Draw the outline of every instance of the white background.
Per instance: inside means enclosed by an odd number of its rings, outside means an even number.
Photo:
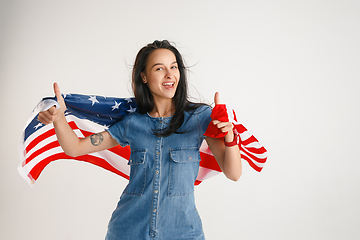
[[[156,39],[167,39],[175,42],[191,70],[189,80],[194,98],[212,103],[214,91],[219,91],[222,102],[229,103],[234,107],[240,120],[260,141],[268,149],[268,161],[262,173],[257,173],[244,161],[243,177],[237,182],[232,182],[220,174],[196,187],[196,200],[208,240],[231,239],[261,240],[360,239],[360,210],[359,139],[360,129],[359,124],[360,0],[286,0],[182,1],[106,1],[0,0],[0,99],[1,103],[0,174],[0,239],[29,240],[49,239],[60,240],[95,240],[104,238],[110,216],[127,181],[113,174],[89,164],[72,161],[60,161],[52,163],[46,168],[32,189],[16,171],[19,161],[17,150],[19,137],[29,114],[42,97],[53,95],[51,84],[57,80],[63,93],[77,93],[124,97],[131,96],[130,73],[135,55],[140,48]]]

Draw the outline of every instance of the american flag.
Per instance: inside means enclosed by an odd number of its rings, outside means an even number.
[[[128,162],[130,155],[130,146],[124,147],[119,146],[106,150],[77,157],[71,157],[65,154],[57,140],[54,128],[52,124],[44,125],[37,120],[38,112],[46,110],[52,106],[59,106],[54,98],[45,98],[35,107],[28,120],[21,136],[19,146],[20,163],[18,170],[21,176],[32,186],[39,177],[44,168],[50,163],[57,160],[65,159],[81,161],[87,162],[96,165],[128,179],[130,174],[130,169]],[[63,95],[67,107],[65,114],[67,121],[79,138],[83,138],[92,134],[103,131],[114,124],[127,114],[137,111],[137,106],[133,98],[116,98],[92,95],[70,94]],[[259,153],[259,144],[255,138],[247,132],[246,128],[240,128],[240,133],[242,145],[245,144],[252,148],[241,148],[241,154],[242,158],[248,161],[255,170],[261,171],[263,163],[266,161],[266,153]],[[195,184],[196,185],[222,171],[221,170],[204,140],[200,150],[200,155],[201,159],[199,172]]]

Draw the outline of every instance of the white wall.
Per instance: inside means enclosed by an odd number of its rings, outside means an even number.
[[[356,0],[320,0],[288,1],[283,0],[225,1],[159,1],[31,0],[0,0],[0,98],[1,104],[0,173],[0,239],[27,239],[81,240],[103,239],[110,216],[126,183],[124,179],[91,165],[72,161],[60,161],[50,164],[44,171],[33,188],[29,187],[16,171],[19,160],[17,152],[18,139],[30,112],[43,96],[53,96],[52,83],[57,80],[63,93],[81,93],[123,97],[130,95],[130,70],[136,53],[144,45],[156,39],[168,39],[176,43],[191,69],[190,82],[207,102],[212,102],[214,91],[220,91],[222,101],[229,103],[236,109],[239,119],[260,141],[268,150],[268,161],[262,173],[257,173],[244,162],[243,176],[239,182],[233,183],[220,175],[201,184],[196,190],[197,202],[208,240],[230,239],[262,240],[317,239],[359,239],[360,202],[359,151],[359,110],[360,2]]]

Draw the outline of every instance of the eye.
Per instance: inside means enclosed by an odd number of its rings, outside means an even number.
[[[161,67],[157,68],[156,71],[159,71],[164,69]]]

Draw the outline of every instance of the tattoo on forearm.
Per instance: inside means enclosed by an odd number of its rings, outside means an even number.
[[[96,133],[98,134],[94,134],[90,136],[90,138],[92,145],[97,146],[99,146],[103,141],[103,137],[101,133]]]

